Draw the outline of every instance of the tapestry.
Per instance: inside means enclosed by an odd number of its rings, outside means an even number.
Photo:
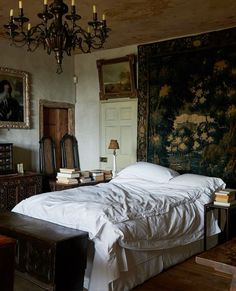
[[[186,172],[220,177],[230,186],[236,186],[236,63],[235,28],[196,36],[139,46],[139,95],[138,160],[144,160],[166,166],[181,172]]]

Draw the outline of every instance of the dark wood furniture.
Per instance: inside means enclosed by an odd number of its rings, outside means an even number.
[[[88,234],[85,232],[65,227],[52,223],[27,216],[11,212],[7,212],[0,214],[0,233],[11,237],[17,239],[16,260],[16,267],[21,275],[42,287],[48,290],[60,291],[83,290],[84,273],[86,265]]]
[[[232,280],[230,289],[231,291],[235,291],[236,289],[236,238],[233,239],[223,244],[217,246],[197,256],[196,257],[196,262],[203,265],[207,266],[212,267],[217,271],[224,272],[222,273],[232,274]]]
[[[14,172],[13,171],[13,144],[11,143],[0,143],[0,174],[5,174]]]
[[[216,205],[215,206],[213,202],[209,203],[204,205],[204,250],[208,249],[207,248],[207,223],[208,225],[207,215],[209,211],[217,210],[219,226],[221,228],[222,232],[219,238],[221,243],[222,242],[226,241],[236,235],[235,223],[236,211],[236,205],[228,206],[224,206]],[[224,212],[225,216],[225,224],[222,218],[222,212]]]
[[[44,136],[40,139],[39,143],[40,147],[39,148],[40,168],[40,172],[42,175],[43,181],[42,179],[43,184],[42,189],[43,187],[43,192],[47,192],[50,191],[50,180],[55,179],[57,170],[56,162],[55,145],[54,140],[49,136]]]
[[[76,139],[74,136],[67,133],[62,138],[60,142],[62,158],[62,167],[65,168],[75,168],[80,169],[79,155],[78,150],[78,144]]]
[[[16,243],[15,239],[13,239],[9,237],[0,235],[0,290],[3,291],[13,291],[14,285],[14,277],[15,257],[15,247]]]
[[[42,192],[42,177],[40,174],[32,172],[27,172],[23,174],[18,174],[0,175],[0,212],[3,211],[10,210],[17,204],[22,200],[31,196]]]
[[[39,150],[40,160],[40,172],[45,175],[50,176],[54,176],[55,178],[56,172],[56,163],[55,148],[55,144],[52,138],[44,136],[44,137],[41,138],[39,142],[40,146]]]

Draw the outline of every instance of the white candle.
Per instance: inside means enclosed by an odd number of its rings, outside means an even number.
[[[28,32],[31,28],[31,25],[32,24],[28,23]]]
[[[75,6],[75,0],[72,0],[71,3],[72,6]]]
[[[102,15],[102,20],[106,20],[105,14]]]
[[[19,1],[19,9],[22,9],[22,1]]]
[[[44,0],[44,5],[47,5],[47,0]]]
[[[96,13],[96,5],[93,5],[93,13]]]
[[[13,9],[10,9],[10,17],[14,16],[13,15]]]

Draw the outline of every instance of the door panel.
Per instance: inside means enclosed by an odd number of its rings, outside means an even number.
[[[101,119],[100,130],[101,134],[100,147],[100,156],[107,158],[107,162],[100,162],[100,167],[103,169],[112,169],[113,155],[113,151],[108,149],[109,144],[111,139],[117,139],[120,147],[117,151],[117,169],[118,171],[130,164],[136,162],[137,136],[137,100],[134,100],[122,101],[113,102],[115,101],[101,103]]]

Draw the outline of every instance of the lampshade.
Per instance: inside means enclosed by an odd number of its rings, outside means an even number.
[[[108,149],[114,149],[112,150],[119,149],[119,145],[117,141],[118,140],[111,139],[110,142]]]

